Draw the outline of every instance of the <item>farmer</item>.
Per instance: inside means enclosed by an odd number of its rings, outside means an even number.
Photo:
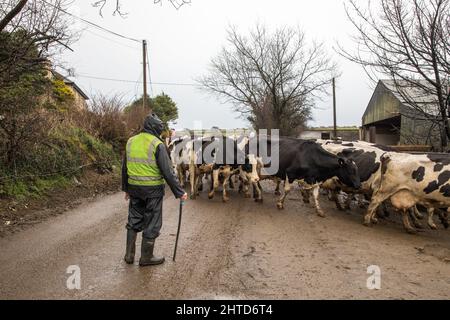
[[[160,230],[162,226],[162,208],[165,191],[165,180],[176,198],[183,200],[187,200],[187,194],[180,185],[172,170],[172,165],[165,146],[159,138],[164,129],[163,123],[154,113],[147,116],[144,122],[144,127],[141,133],[132,137],[128,141],[122,167],[122,189],[125,193],[125,200],[129,202],[128,222],[126,226],[127,231],[126,252],[124,259],[127,264],[134,264],[136,236],[138,232],[143,232],[142,237],[141,255],[139,263],[140,266],[158,265],[164,263],[164,257],[157,257],[153,255],[155,240],[160,234]]]

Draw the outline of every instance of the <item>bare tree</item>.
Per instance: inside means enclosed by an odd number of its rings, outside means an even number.
[[[81,116],[81,121],[78,125],[87,129],[89,133],[109,143],[117,150],[121,150],[126,143],[127,137],[127,127],[123,111],[125,104],[122,95],[117,94],[109,96],[100,93],[92,95],[88,110],[84,110],[77,116]]]
[[[22,72],[38,64],[46,63],[49,57],[62,49],[68,48],[71,43],[76,39],[75,35],[70,28],[71,20],[60,8],[65,8],[68,4],[68,0],[51,0],[45,1],[35,0],[21,1],[16,5],[17,1],[8,0],[0,3],[0,17],[5,16],[1,20],[0,24],[3,28],[0,31],[1,50],[0,59],[0,83],[6,83]]]
[[[9,23],[18,15],[19,15],[22,10],[25,6],[27,4],[28,0],[20,0],[18,3],[12,6],[10,1],[8,2],[9,6],[4,6],[6,5],[2,3],[1,10],[0,8],[1,16],[4,16],[3,17],[0,21],[0,32],[4,30]],[[9,7],[9,10],[4,10]]]
[[[370,1],[366,8],[359,6],[355,0],[349,0],[346,7],[347,15],[357,31],[354,40],[357,45],[357,51],[350,51],[339,46],[338,52],[348,59],[363,66],[367,74],[374,80],[382,75],[393,80],[396,92],[400,94],[403,101],[414,110],[413,114],[430,122],[432,126],[437,125],[441,133],[441,148],[447,150],[450,137],[449,116],[449,111],[446,105],[446,98],[450,85],[450,0],[379,0],[375,6]]]
[[[121,16],[126,16],[127,14],[122,9],[122,1],[120,0],[100,0],[93,2],[92,6],[99,8],[99,12],[102,16],[104,7],[109,3],[107,2],[113,2],[114,4],[114,8],[113,15],[117,14]],[[177,10],[183,6],[183,5],[191,3],[191,1],[189,0],[165,0],[168,1]],[[163,0],[153,0],[154,4],[162,4]]]
[[[229,28],[228,39],[229,48],[224,47],[219,55],[212,59],[210,74],[198,79],[204,89],[221,97],[226,101],[234,103],[236,111],[251,122],[255,128],[280,129],[282,135],[292,135],[297,128],[310,118],[310,111],[313,106],[313,98],[325,92],[332,79],[336,74],[337,67],[327,54],[323,44],[315,42],[308,44],[304,34],[301,30],[286,27],[270,32],[263,25],[258,25],[251,31],[249,36],[240,35],[234,27]]]

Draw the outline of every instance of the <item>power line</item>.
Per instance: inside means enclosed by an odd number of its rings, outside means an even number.
[[[121,38],[136,42],[141,43],[141,41],[137,39],[136,39],[126,36],[105,28],[95,23],[85,19],[77,16],[65,10],[60,7],[48,2],[45,0],[40,0],[43,2],[70,16],[90,25],[95,27],[103,31],[111,34]]]
[[[100,38],[101,38],[119,45],[124,47],[132,49],[137,51],[141,51],[140,50],[139,48],[128,45],[125,44],[107,37],[101,35],[95,32],[94,32],[87,27],[84,31],[85,31]]]
[[[143,81],[138,81],[122,79],[110,78],[94,76],[89,75],[85,74],[78,74],[74,77],[86,78],[100,80],[111,81],[115,82],[132,83],[134,84],[139,83],[143,84]],[[193,83],[184,83],[164,82],[153,82],[150,84],[159,85],[180,86],[186,86],[199,87],[200,85]]]

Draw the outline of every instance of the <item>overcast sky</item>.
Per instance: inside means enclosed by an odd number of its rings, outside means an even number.
[[[122,0],[123,10],[128,13],[127,17],[112,16],[113,6],[105,7],[102,18],[91,4],[94,0],[75,0],[70,11],[75,14],[121,34],[138,39],[147,39],[149,51],[151,78],[153,82],[164,82],[185,84],[194,83],[194,79],[207,72],[210,59],[217,54],[225,43],[226,29],[230,24],[235,25],[244,34],[259,21],[273,28],[284,26],[301,26],[308,38],[323,41],[327,46],[330,53],[339,64],[342,75],[337,84],[338,118],[338,125],[360,125],[362,116],[372,93],[372,85],[361,68],[339,57],[332,49],[337,41],[348,49],[354,46],[349,37],[353,30],[345,14],[343,0],[196,0],[177,11],[166,1],[162,6],[154,5],[152,0]],[[73,45],[74,52],[65,52],[63,59],[67,66],[73,67],[78,75],[75,80],[88,94],[99,92],[107,94],[122,93],[127,101],[142,95],[142,85],[135,82],[142,79],[142,56],[140,44],[113,36],[91,27],[86,29],[86,24],[80,22],[73,27],[85,29],[79,41]],[[163,91],[174,99],[179,109],[179,118],[176,128],[193,127],[195,121],[201,120],[206,129],[216,125],[223,128],[249,127],[247,122],[237,118],[230,104],[222,104],[213,96],[207,94],[192,86],[174,86],[153,84],[153,95]],[[332,99],[325,97],[324,101],[317,101],[314,118],[309,125],[318,126],[332,126]],[[117,82],[87,78],[81,75],[95,77],[128,80],[132,82]]]

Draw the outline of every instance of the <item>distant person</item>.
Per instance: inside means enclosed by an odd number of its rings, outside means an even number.
[[[154,113],[146,117],[142,132],[132,137],[128,141],[122,167],[122,189],[125,193],[125,200],[129,201],[128,222],[126,226],[127,232],[125,263],[134,264],[136,236],[138,232],[143,232],[142,239],[141,256],[139,262],[140,266],[158,265],[164,263],[164,257],[156,257],[153,253],[156,238],[160,235],[162,224],[162,208],[165,191],[165,182],[167,182],[175,197],[183,201],[187,200],[187,194],[180,185],[172,170],[172,164],[164,144],[161,140],[160,136],[164,129],[163,123]]]

